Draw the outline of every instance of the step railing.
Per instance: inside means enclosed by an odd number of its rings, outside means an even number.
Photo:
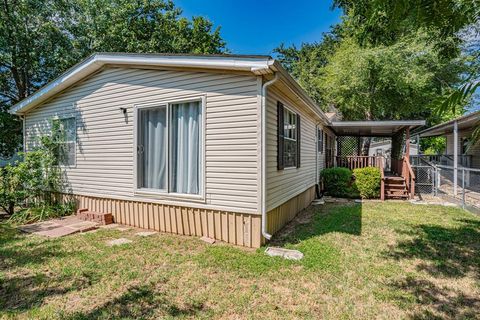
[[[392,171],[396,174],[404,178],[408,194],[410,199],[413,199],[415,191],[415,175],[409,160],[407,157],[402,157],[404,158],[398,160],[392,159]]]

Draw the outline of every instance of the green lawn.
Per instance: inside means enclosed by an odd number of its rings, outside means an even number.
[[[426,206],[387,202],[329,206],[307,210],[274,241],[275,245],[300,249],[306,256],[301,262],[294,262],[265,256],[262,250],[254,251],[222,244],[208,245],[195,238],[161,234],[145,238],[136,237],[133,230],[125,232],[109,230],[52,240],[21,234],[4,224],[0,230],[0,317],[62,319],[163,318],[215,318],[219,319],[254,318],[309,318],[350,319],[383,318],[387,319],[410,318],[420,319],[443,318],[478,318],[480,307],[480,218],[460,209],[437,206]],[[119,247],[106,247],[105,241],[116,237],[127,237],[135,242]]]

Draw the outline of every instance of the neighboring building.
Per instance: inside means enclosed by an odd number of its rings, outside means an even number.
[[[437,125],[419,132],[417,134],[420,138],[437,136],[446,138],[446,149],[444,154],[424,156],[432,161],[440,164],[454,166],[454,155],[457,154],[458,165],[470,168],[480,168],[480,141],[468,148],[470,139],[475,127],[480,126],[480,111],[476,111],[446,122]],[[457,149],[455,153],[455,140],[457,140]]]
[[[379,156],[390,157],[391,153],[391,141],[389,140],[384,140],[380,141],[372,141],[370,145],[369,152],[369,156]],[[418,155],[418,148],[417,144],[410,144],[410,156],[414,156]]]

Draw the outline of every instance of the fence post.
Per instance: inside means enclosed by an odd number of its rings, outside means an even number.
[[[441,182],[441,168],[437,167],[437,195],[439,191],[440,190]]]
[[[466,168],[462,167],[462,208],[465,209],[465,169]]]

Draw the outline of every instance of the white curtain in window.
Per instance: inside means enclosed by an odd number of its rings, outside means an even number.
[[[166,106],[140,110],[140,120],[139,124],[140,128],[139,133],[140,133],[139,150],[139,160],[141,167],[139,180],[141,188],[166,189],[166,159],[167,155],[166,148],[167,135],[166,124]]]
[[[200,101],[194,102],[171,104],[171,160],[170,164],[171,170],[171,192],[190,194],[198,194],[200,190],[200,168],[201,164],[200,153],[200,142],[201,106]]]

